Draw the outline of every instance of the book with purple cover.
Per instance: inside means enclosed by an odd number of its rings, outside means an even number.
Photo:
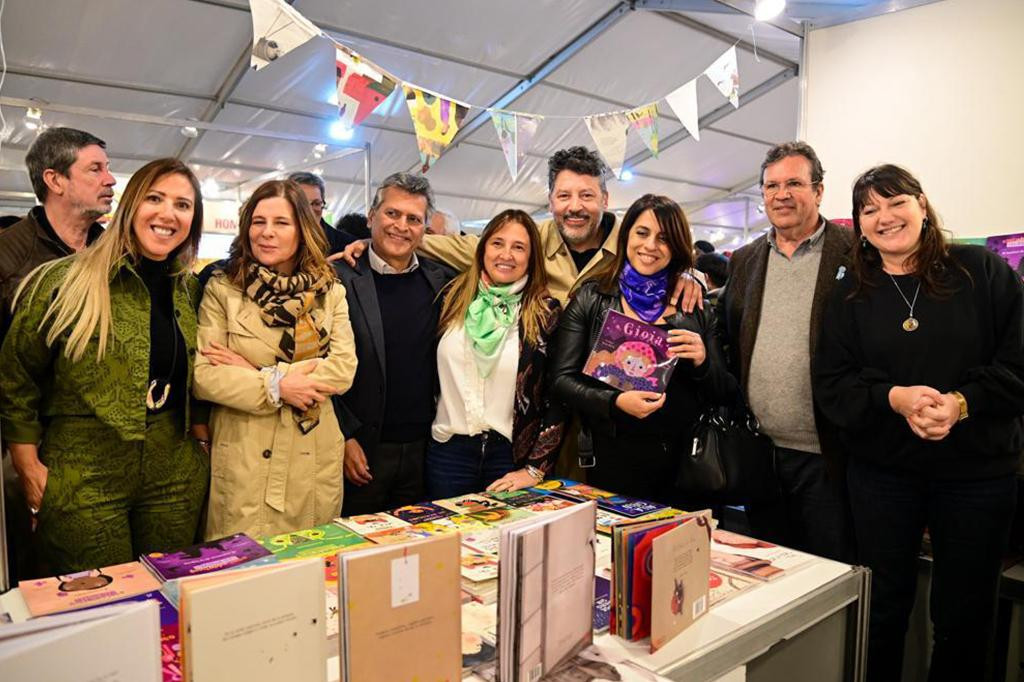
[[[432,521],[454,515],[456,513],[444,508],[430,502],[422,502],[417,504],[409,505],[390,510],[386,513],[410,524],[415,524]]]
[[[160,634],[161,650],[160,654],[163,682],[181,682],[183,675],[181,665],[181,652],[179,634],[179,616],[177,610],[160,591],[155,590],[116,601],[111,604],[120,604],[132,602],[144,602],[153,599],[159,606]],[[104,605],[88,607],[82,611],[104,607]]]
[[[666,331],[613,310],[608,310],[599,335],[583,369],[583,373],[622,391],[633,390],[664,392],[676,365],[676,358],[668,356],[668,335]]]
[[[162,581],[203,574],[248,563],[270,555],[270,551],[243,533],[238,534],[194,545],[179,551],[165,553],[155,552],[143,555],[140,560]]]

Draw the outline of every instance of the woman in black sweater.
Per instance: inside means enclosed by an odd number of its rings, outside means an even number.
[[[915,596],[918,554],[924,529],[929,528],[934,557],[930,605],[935,634],[930,679],[983,679],[991,648],[1001,555],[1007,540],[1016,499],[1016,470],[1023,445],[1021,416],[1024,412],[1024,289],[1006,262],[981,247],[947,244],[935,213],[914,176],[897,166],[885,165],[870,169],[854,183],[852,219],[861,244],[855,255],[853,272],[836,286],[828,307],[814,375],[814,394],[824,414],[839,426],[849,455],[848,485],[861,561],[873,570],[868,669],[868,680],[898,680],[901,674],[904,638]]]
[[[616,245],[616,257],[575,291],[557,330],[551,371],[553,395],[580,413],[584,428],[581,437],[581,460],[586,452],[587,435],[592,436],[593,469],[589,469],[588,483],[613,492],[668,504],[681,504],[673,490],[680,453],[688,451],[692,428],[707,398],[720,402],[735,383],[728,375],[710,334],[710,321],[699,307],[688,315],[678,311],[671,297],[672,283],[693,265],[693,249],[690,228],[679,205],[667,197],[648,194],[634,202],[623,217]],[[618,390],[582,372],[609,309],[657,326],[668,332],[668,353],[678,359],[666,391]]]

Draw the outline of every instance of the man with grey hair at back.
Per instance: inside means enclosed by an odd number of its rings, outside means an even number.
[[[320,175],[309,172],[292,172],[287,179],[297,183],[309,202],[313,212],[325,233],[329,246],[329,255],[343,250],[347,245],[356,240],[354,236],[336,228],[326,221],[323,216],[326,205],[326,184]]]
[[[433,235],[458,235],[462,233],[461,226],[461,222],[457,216],[449,210],[443,209],[437,209],[433,214],[429,222],[426,230],[426,234]]]
[[[369,249],[352,265],[338,260],[334,267],[345,288],[356,345],[358,365],[352,388],[343,395],[334,397],[335,407],[345,439],[344,452],[345,493],[342,514],[347,515],[377,512],[421,501],[423,492],[423,466],[438,390],[436,359],[437,333],[441,290],[455,274],[444,267],[415,255],[435,205],[428,179],[407,173],[396,173],[386,178],[377,190],[367,216],[371,237]]]

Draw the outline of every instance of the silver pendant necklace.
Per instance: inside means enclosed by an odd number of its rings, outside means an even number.
[[[908,300],[894,277],[891,273],[887,273],[909,309],[909,315],[902,323],[903,330],[907,332],[913,332],[919,328],[919,322],[914,316],[914,307],[918,298],[921,286],[921,282],[919,280],[912,301]]]

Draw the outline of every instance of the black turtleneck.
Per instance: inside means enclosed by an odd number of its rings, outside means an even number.
[[[163,386],[170,380],[171,390],[167,403],[150,413],[162,412],[175,408],[183,408],[185,404],[188,366],[187,350],[178,326],[173,305],[174,278],[170,270],[174,260],[155,261],[142,257],[137,266],[137,271],[150,294],[150,346],[149,377],[150,381],[156,380],[157,384],[152,392],[154,400],[159,400],[163,392]]]

